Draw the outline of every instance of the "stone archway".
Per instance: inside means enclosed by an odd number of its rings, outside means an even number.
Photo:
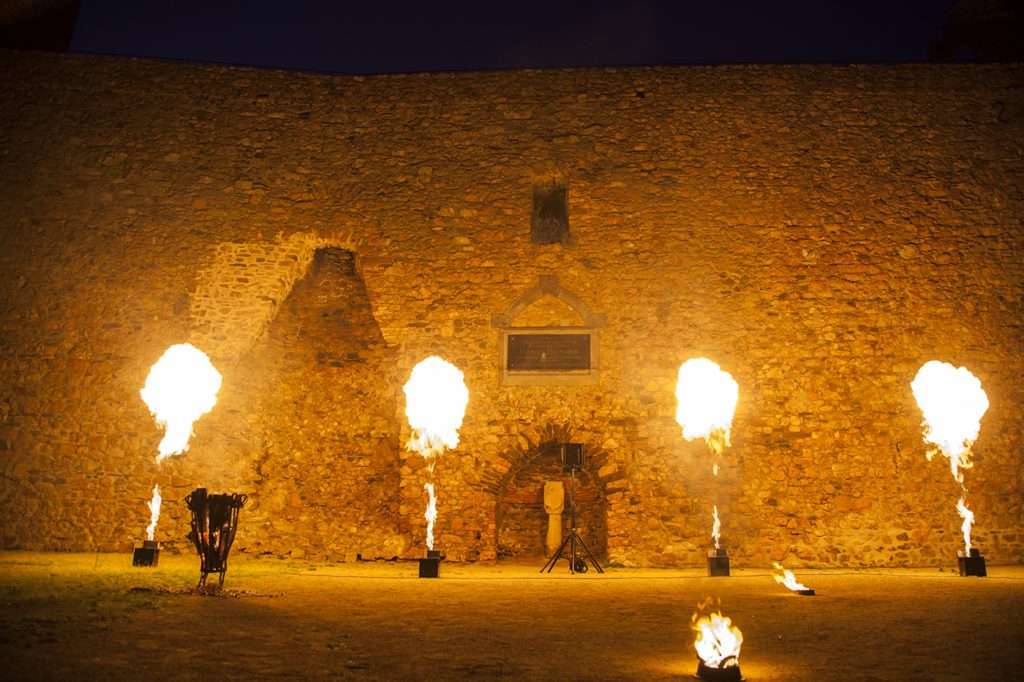
[[[562,470],[559,444],[576,441],[569,427],[549,424],[532,437],[524,436],[524,442],[505,456],[512,465],[494,486],[495,504],[495,544],[498,558],[542,559],[546,555],[545,540],[548,518],[543,506],[543,487],[546,480],[561,480],[565,487],[565,510],[563,514],[562,537],[569,533],[569,501],[570,473]],[[595,556],[602,558],[607,555],[607,503],[605,486],[597,472],[606,464],[607,454],[598,446],[584,441],[586,456],[585,466],[576,474],[577,529]]]

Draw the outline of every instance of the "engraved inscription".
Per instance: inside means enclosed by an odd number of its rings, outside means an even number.
[[[509,334],[507,338],[507,371],[546,371],[561,372],[579,370],[589,370],[591,366],[590,354],[591,334],[550,334],[539,333],[535,334]]]

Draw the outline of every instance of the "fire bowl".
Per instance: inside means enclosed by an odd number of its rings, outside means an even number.
[[[698,666],[697,671],[693,677],[711,682],[745,682],[738,664],[730,666],[718,668],[707,666],[702,659],[698,659]]]
[[[708,577],[730,577],[730,572],[729,559],[726,548],[717,548],[713,549],[709,549],[707,553],[708,569]]]
[[[132,565],[138,567],[146,567],[157,566],[159,558],[159,542],[146,540],[141,548],[134,548]]]
[[[419,559],[419,578],[435,578],[439,577],[439,569],[440,557],[429,557]]]
[[[814,589],[807,588],[809,589],[796,590],[797,594],[805,596],[815,596],[815,592]]]
[[[441,554],[440,550],[427,549],[427,558],[435,558],[439,559],[443,558]]]
[[[984,557],[980,555],[980,551],[973,547],[968,555],[962,550],[958,550],[958,558],[959,576],[965,576],[987,577],[986,565]]]

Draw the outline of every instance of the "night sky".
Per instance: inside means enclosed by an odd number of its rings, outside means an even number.
[[[955,0],[915,0],[690,2],[686,0],[517,0],[434,1],[260,0],[82,0],[70,49],[80,52],[354,74],[588,66],[760,63],[863,63],[928,61],[928,42],[938,38]]]

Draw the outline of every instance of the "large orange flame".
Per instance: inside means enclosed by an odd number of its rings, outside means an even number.
[[[434,468],[435,458],[446,450],[457,446],[459,442],[458,430],[461,426],[469,396],[462,372],[452,364],[436,356],[431,356],[417,364],[413,369],[409,379],[403,387],[406,397],[406,415],[413,435],[406,444],[408,450],[418,452],[429,461],[428,468],[432,473]],[[430,496],[425,516],[428,523],[426,541],[428,549],[433,549],[434,543],[433,529],[437,517],[436,500],[433,483],[429,482],[423,486]]]
[[[970,371],[963,367],[955,368],[950,364],[932,360],[922,366],[910,386],[923,415],[924,440],[936,446],[926,454],[929,460],[938,451],[949,459],[951,471],[955,479],[962,484],[963,470],[973,466],[970,460],[971,448],[980,431],[980,420],[990,404],[980,382]]]
[[[168,456],[182,453],[188,449],[194,422],[213,408],[217,401],[216,395],[221,385],[222,377],[204,353],[190,344],[171,345],[152,368],[140,393],[158,424],[167,430],[159,445],[158,462]]]
[[[406,445],[407,449],[418,452],[425,457],[432,457],[457,446],[459,442],[458,430],[461,426],[469,396],[463,373],[453,365],[438,357],[431,356],[416,365],[403,389],[406,395],[406,414],[413,435]]]
[[[698,656],[705,665],[712,668],[724,668],[737,666],[743,637],[738,627],[733,626],[730,618],[723,616],[717,611],[701,618],[700,613],[706,606],[702,605],[691,619],[696,635],[694,643]]]
[[[725,372],[714,362],[705,358],[689,359],[680,366],[676,391],[677,403],[676,420],[682,428],[682,435],[688,441],[703,437],[714,453],[720,456],[725,446],[729,446],[730,429],[738,397],[738,385],[729,373]]]
[[[964,367],[955,368],[950,364],[933,360],[924,364],[911,384],[915,399],[923,414],[924,441],[936,446],[925,454],[930,461],[936,452],[940,452],[949,460],[951,472],[961,489],[961,495],[957,505],[958,512],[963,519],[961,528],[964,539],[966,552],[970,554],[971,544],[970,536],[974,515],[967,507],[965,499],[964,470],[974,466],[970,459],[971,449],[980,432],[980,420],[989,407],[987,396],[978,379]]]

